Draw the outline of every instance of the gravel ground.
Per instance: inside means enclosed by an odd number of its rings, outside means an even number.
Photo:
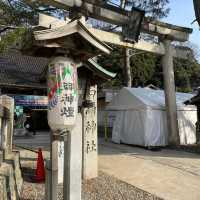
[[[82,200],[161,200],[161,199],[155,196],[137,188],[119,180],[102,172],[99,172],[99,177],[83,183]],[[21,200],[45,200],[45,196],[44,198],[45,192],[45,188],[44,184],[39,184],[27,182],[24,182],[24,185]],[[58,200],[62,200],[63,199],[62,194],[62,187],[59,187],[58,194]]]
[[[32,183],[25,181],[23,187],[22,195],[21,196],[20,200],[45,200],[45,186],[44,184],[40,184]]]
[[[88,181],[84,183],[82,198],[84,200],[161,200],[161,199],[155,196],[135,187],[119,180],[102,172],[100,172],[98,178]]]

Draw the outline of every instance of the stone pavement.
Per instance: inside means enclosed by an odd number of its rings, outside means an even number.
[[[104,172],[132,185],[166,200],[200,200],[200,155],[179,151],[164,149],[161,151],[150,151],[140,148],[110,143],[106,143],[102,140],[99,141],[99,170]],[[14,143],[20,145],[36,149],[41,146],[44,150],[43,154],[45,158],[49,158],[49,137],[48,133],[43,133],[43,132],[31,137],[19,137],[14,139]],[[36,160],[37,154],[24,150],[20,150],[21,162],[24,167],[30,166],[30,161],[33,165],[33,168],[35,168],[34,164]]]
[[[114,176],[119,179],[137,187],[150,193],[154,194],[159,197],[168,200],[200,200],[200,155],[178,151],[166,149],[159,151],[149,151],[142,148],[133,147],[125,145],[121,145],[110,143],[106,143],[101,140],[99,147],[99,169],[104,172]]]
[[[25,136],[15,136],[14,139],[13,144],[16,145],[15,148],[16,150],[20,151],[20,162],[22,167],[25,168],[29,168],[33,169],[36,168],[37,153],[32,152],[28,150],[22,149],[24,148],[20,148],[17,146],[23,147],[37,151],[40,148],[42,148],[43,155],[44,159],[49,159],[50,155],[49,148],[50,150],[50,137],[49,132],[37,132],[37,133],[34,137],[33,135]]]
[[[39,131],[41,132],[36,132],[36,135],[32,135],[31,133],[27,136],[15,136],[14,139],[14,145],[17,145],[30,148],[36,149],[40,148],[45,149],[49,149],[50,141],[50,132],[49,132]]]

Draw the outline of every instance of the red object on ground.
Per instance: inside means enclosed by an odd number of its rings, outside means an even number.
[[[41,182],[45,181],[45,172],[44,165],[44,161],[41,148],[39,148],[37,162],[37,166],[35,175],[35,179],[37,182]]]

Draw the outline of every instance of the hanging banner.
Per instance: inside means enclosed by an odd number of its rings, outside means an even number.
[[[71,130],[75,123],[78,110],[78,93],[77,72],[77,68],[76,63],[72,61],[72,59],[64,57],[57,57],[51,61],[49,65],[48,82],[48,123],[53,131],[66,129]]]

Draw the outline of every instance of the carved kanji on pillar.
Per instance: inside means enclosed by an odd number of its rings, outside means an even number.
[[[98,166],[97,155],[98,157],[97,150],[98,146],[97,141],[97,86],[95,85],[96,86],[91,86],[88,91],[87,97],[86,97],[88,102],[89,101],[91,105],[85,108],[83,108],[83,178],[85,179],[89,179],[97,177],[98,173]]]

